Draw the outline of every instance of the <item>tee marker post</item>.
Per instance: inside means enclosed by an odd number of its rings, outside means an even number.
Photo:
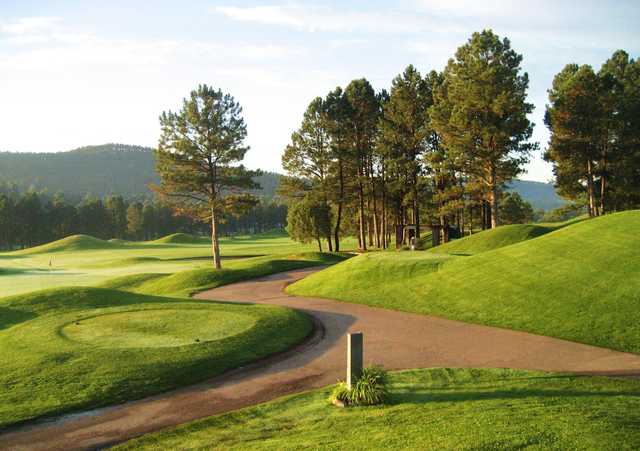
[[[363,333],[361,332],[348,333],[347,348],[347,387],[349,391],[362,375],[363,367]]]

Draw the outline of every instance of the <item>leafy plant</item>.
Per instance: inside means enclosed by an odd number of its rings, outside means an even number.
[[[344,382],[339,382],[333,391],[330,398],[331,402],[340,401],[346,405],[360,406],[363,405],[374,405],[383,403],[387,395],[387,373],[381,366],[372,366],[364,369],[362,375],[353,386],[350,390]]]

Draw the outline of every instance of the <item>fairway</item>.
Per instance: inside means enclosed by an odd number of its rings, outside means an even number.
[[[572,224],[541,236],[470,256],[457,256],[432,252],[384,252],[364,254],[315,274],[288,287],[288,293],[304,296],[316,296],[376,306],[525,331],[631,352],[640,352],[640,313],[637,307],[640,300],[640,210],[613,214]],[[496,234],[499,230],[482,233],[486,236]],[[461,239],[459,248],[468,240],[476,237]]]
[[[193,237],[183,234],[173,234],[158,240],[146,242],[130,242],[118,240],[105,241],[84,235],[78,235],[41,246],[20,251],[0,253],[0,297],[43,289],[66,286],[95,286],[113,278],[138,274],[170,274],[193,269],[211,268],[211,244],[206,237]],[[221,249],[225,268],[232,268],[240,258],[276,255],[288,255],[317,250],[317,246],[295,243],[284,233],[267,233],[256,236],[243,236],[221,239]],[[346,240],[346,248],[353,247],[353,240]]]
[[[561,450],[572,449],[628,450],[640,448],[640,381],[573,376],[508,370],[442,369],[404,371],[391,374],[391,395],[384,406],[338,409],[328,402],[329,388],[292,396],[227,414],[213,417],[142,437],[114,448],[118,450],[205,449],[289,449],[316,448],[321,443],[323,449],[344,449],[347,442],[350,449],[556,449]]]

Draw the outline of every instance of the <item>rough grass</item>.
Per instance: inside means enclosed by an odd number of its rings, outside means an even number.
[[[318,296],[406,311],[436,315],[453,319],[527,331],[640,354],[640,211],[628,211],[577,223],[533,239],[467,257],[427,252],[383,253],[364,254],[310,276],[288,287],[288,292],[299,295]]]
[[[256,406],[190,423],[154,434],[150,434],[114,448],[118,450],[159,449],[318,449],[443,449],[568,449],[631,450],[640,448],[640,381],[587,377],[568,376],[509,370],[430,369],[391,373],[390,395],[386,405],[340,409],[328,404],[329,388],[292,396]]]
[[[99,288],[68,288],[48,290],[2,299],[0,306],[0,427],[39,417],[112,404],[142,397],[199,381],[292,346],[310,333],[313,325],[306,315],[289,309],[256,305],[234,305],[157,297]]]

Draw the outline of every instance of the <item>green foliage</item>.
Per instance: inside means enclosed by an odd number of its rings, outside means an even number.
[[[349,406],[370,406],[380,404],[384,402],[388,394],[387,385],[388,376],[386,371],[382,368],[378,366],[372,366],[363,369],[362,375],[353,385],[350,390],[344,382],[339,382],[333,390],[330,397],[330,401],[340,401]]]
[[[461,170],[469,176],[478,180],[488,188],[487,198],[492,204],[492,228],[497,225],[498,190],[501,184],[516,176],[520,171],[521,165],[527,161],[528,154],[536,146],[528,142],[533,126],[526,117],[533,109],[533,105],[526,102],[526,92],[528,88],[528,74],[520,74],[522,57],[513,50],[508,39],[501,39],[490,30],[485,30],[479,33],[474,33],[468,43],[458,49],[454,59],[450,60],[444,72],[444,81],[435,94],[435,102],[430,112],[436,130],[442,138],[444,146],[454,153],[452,157],[459,162]]]
[[[287,226],[286,230],[291,238],[302,243],[307,243],[313,240],[317,241],[320,253],[322,251],[321,238],[330,236],[331,232],[331,210],[328,204],[324,202],[316,200],[307,196],[304,200],[290,206],[287,217]]]
[[[156,156],[156,167],[161,180],[158,192],[174,205],[177,210],[204,219],[209,219],[211,224],[213,260],[216,269],[221,268],[221,263],[217,229],[218,223],[225,216],[239,215],[247,211],[257,203],[257,199],[248,192],[258,187],[252,179],[260,171],[250,171],[238,163],[242,161],[248,149],[244,144],[247,132],[242,115],[242,109],[231,96],[206,85],[201,85],[191,92],[189,99],[184,99],[180,112],[163,112],[160,121],[162,131]]]
[[[551,132],[550,144],[545,154],[545,159],[553,163],[556,185],[563,196],[587,207],[590,217],[614,210],[637,208],[640,204],[640,199],[637,188],[640,182],[640,154],[637,149],[640,126],[638,115],[640,111],[640,60],[631,60],[626,52],[618,49],[597,73],[588,65],[567,64],[554,78],[549,94],[549,104],[546,111],[545,122]]]
[[[500,369],[421,369],[390,373],[389,397],[384,405],[353,409],[336,409],[326,403],[331,387],[312,391],[189,423],[144,436],[118,446],[115,450],[202,449],[316,449],[321,443],[323,449],[340,450],[347,446],[351,449],[450,449],[463,450],[496,449],[592,449],[605,450],[638,449],[640,445],[640,429],[636,426],[640,421],[640,380],[574,376]]]
[[[636,276],[640,271],[640,210],[608,215],[575,223],[536,238],[466,257],[426,252],[364,254],[312,275],[287,287],[290,294],[323,297],[501,327],[525,331],[630,352],[640,352],[640,312],[637,307],[640,279]]]
[[[499,206],[501,221],[504,224],[525,224],[533,221],[534,217],[533,207],[528,202],[524,201],[518,193],[514,192],[506,192],[503,196],[500,202],[500,208]]]

